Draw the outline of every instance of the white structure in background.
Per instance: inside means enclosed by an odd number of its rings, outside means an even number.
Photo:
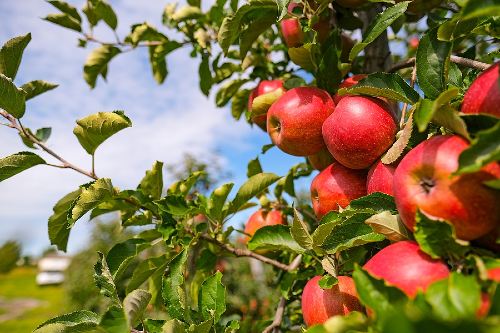
[[[56,254],[50,254],[38,260],[38,273],[36,277],[36,281],[38,285],[48,285],[61,284],[64,280],[64,272],[68,267],[71,261],[71,258],[67,256]]]

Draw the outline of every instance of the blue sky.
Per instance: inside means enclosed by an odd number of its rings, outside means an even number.
[[[0,1],[0,44],[15,36],[31,32],[32,40],[25,53],[16,82],[18,86],[33,79],[41,79],[59,84],[59,88],[28,102],[27,111],[23,121],[26,126],[34,128],[50,126],[53,130],[49,146],[73,163],[89,169],[91,159],[80,147],[72,132],[75,120],[99,111],[123,110],[133,120],[133,127],[120,132],[102,145],[96,155],[98,176],[112,178],[115,186],[122,188],[134,188],[156,159],[170,164],[179,161],[185,151],[203,158],[215,152],[226,170],[232,173],[234,182],[238,185],[245,181],[247,161],[259,154],[262,145],[270,142],[267,134],[242,122],[236,123],[227,108],[216,109],[212,95],[208,100],[198,89],[198,62],[189,57],[189,49],[177,51],[169,60],[169,76],[163,85],[157,85],[151,76],[146,49],[118,56],[112,63],[108,72],[108,84],[100,80],[95,90],[90,90],[82,78],[82,67],[89,50],[76,47],[77,35],[71,31],[57,27],[39,18],[57,11],[41,0]],[[8,239],[17,239],[22,243],[26,253],[36,254],[49,245],[47,233],[47,219],[51,214],[54,203],[62,196],[89,180],[73,171],[40,166],[0,183],[0,243]],[[118,34],[125,37],[131,24],[147,21],[160,27],[161,12],[167,1],[110,0],[119,16]],[[275,148],[260,158],[265,170],[284,175],[290,166],[303,159],[288,156]],[[0,128],[0,156],[6,156],[26,149],[15,132],[7,128]],[[86,245],[92,222],[83,217],[73,229],[68,250],[74,252]],[[234,225],[241,225],[251,211],[236,217]],[[105,29],[97,28],[96,35],[108,36]],[[78,8],[84,1],[71,1]],[[50,157],[42,154],[49,161],[54,162]],[[170,182],[166,174],[166,186]]]

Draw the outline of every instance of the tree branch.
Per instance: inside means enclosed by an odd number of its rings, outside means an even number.
[[[392,62],[387,31],[384,31],[371,43],[367,45],[364,51],[365,52],[364,69],[363,67],[365,73],[370,73],[387,70]],[[382,5],[374,4],[365,10],[358,12],[359,17],[363,23],[363,33],[364,35],[367,29],[379,13],[383,11]]]
[[[489,64],[453,55],[451,55],[450,60],[455,64],[484,71],[484,70],[488,69],[491,65]],[[412,67],[415,63],[416,59],[417,58],[413,57],[403,61],[395,64],[388,69],[388,72],[394,72],[401,69]]]

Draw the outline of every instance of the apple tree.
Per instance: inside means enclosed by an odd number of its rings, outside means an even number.
[[[17,131],[28,150],[0,159],[0,182],[34,166],[65,168],[86,175],[90,180],[56,202],[48,222],[50,242],[65,252],[71,227],[89,213],[91,219],[109,212],[118,212],[123,230],[139,225],[145,230],[115,245],[106,253],[98,253],[93,279],[110,306],[102,313],[80,310],[41,322],[38,332],[397,332],[498,332],[500,325],[500,164],[500,91],[499,72],[500,2],[496,0],[332,0],[250,0],[246,2],[220,0],[202,5],[200,0],[188,0],[186,4],[167,4],[160,28],[144,22],[132,25],[127,36],[115,34],[119,18],[112,5],[104,0],[87,0],[81,9],[63,1],[49,0],[55,11],[43,19],[75,32],[80,46],[90,50],[83,68],[83,79],[95,89],[113,68],[113,60],[126,51],[148,52],[152,75],[160,85],[168,78],[168,56],[183,47],[199,65],[199,88],[206,96],[214,96],[216,106],[229,108],[234,120],[260,127],[270,143],[262,148],[262,155],[273,147],[305,159],[282,176],[263,169],[258,158],[248,162],[248,180],[237,188],[229,181],[207,192],[195,186],[205,173],[196,171],[165,188],[162,162],[155,162],[135,189],[118,189],[110,178],[98,176],[93,157],[100,144],[133,123],[123,111],[99,112],[77,120],[73,132],[92,163],[90,171],[72,163],[45,144],[51,135],[48,128],[30,129],[22,125],[27,101],[58,86],[41,80],[25,83],[14,80],[24,51],[31,39],[30,34],[12,38],[0,49],[0,113],[6,129]],[[279,299],[268,299],[276,310],[274,316],[254,319],[249,327],[240,316],[226,313],[227,292],[218,259],[250,257],[270,267],[274,275],[271,287],[279,292]],[[235,229],[227,223],[245,208],[255,210],[243,231]],[[299,200],[295,181],[312,175],[311,200]],[[117,40],[105,40],[93,33],[96,25],[108,26]],[[146,252],[161,243],[160,250]]]

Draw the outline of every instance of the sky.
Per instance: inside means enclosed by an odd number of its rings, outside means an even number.
[[[28,102],[23,124],[29,128],[52,127],[52,135],[48,142],[49,147],[71,162],[86,169],[90,168],[91,159],[80,146],[72,132],[76,120],[99,111],[123,110],[133,122],[133,126],[118,133],[99,147],[96,154],[96,170],[99,177],[111,177],[114,185],[122,189],[135,188],[147,169],[157,160],[170,164],[179,162],[186,151],[203,160],[215,155],[224,170],[233,174],[230,180],[236,183],[235,189],[246,180],[246,162],[260,154],[262,145],[270,143],[268,135],[257,128],[252,128],[244,122],[234,122],[228,108],[216,108],[213,96],[205,97],[198,89],[198,61],[189,57],[189,49],[180,49],[168,58],[169,75],[163,85],[156,84],[150,72],[147,50],[138,50],[120,55],[113,60],[108,71],[108,83],[100,80],[92,91],[83,80],[82,67],[90,49],[77,48],[77,33],[58,27],[40,18],[58,11],[42,0],[0,1],[0,45],[13,37],[31,32],[32,40],[25,52],[15,83],[19,86],[31,80],[39,79],[59,84],[58,88]],[[90,180],[76,172],[44,166],[38,166],[0,183],[0,244],[9,239],[16,239],[22,244],[24,253],[36,255],[49,246],[47,231],[47,221],[57,200]],[[110,0],[119,18],[118,34],[122,37],[128,33],[131,24],[146,22],[161,27],[161,13],[168,1],[150,0]],[[265,171],[285,175],[289,167],[303,159],[289,156],[274,148],[260,158]],[[74,253],[88,244],[92,222],[85,216],[72,229],[67,252]],[[27,150],[15,131],[6,127],[0,127],[0,157]],[[252,211],[236,216],[235,225],[241,225]],[[102,24],[94,35],[109,37]],[[48,162],[57,163],[49,155],[39,152]],[[69,1],[79,9],[84,1]],[[165,173],[165,186],[170,184],[169,176]]]

